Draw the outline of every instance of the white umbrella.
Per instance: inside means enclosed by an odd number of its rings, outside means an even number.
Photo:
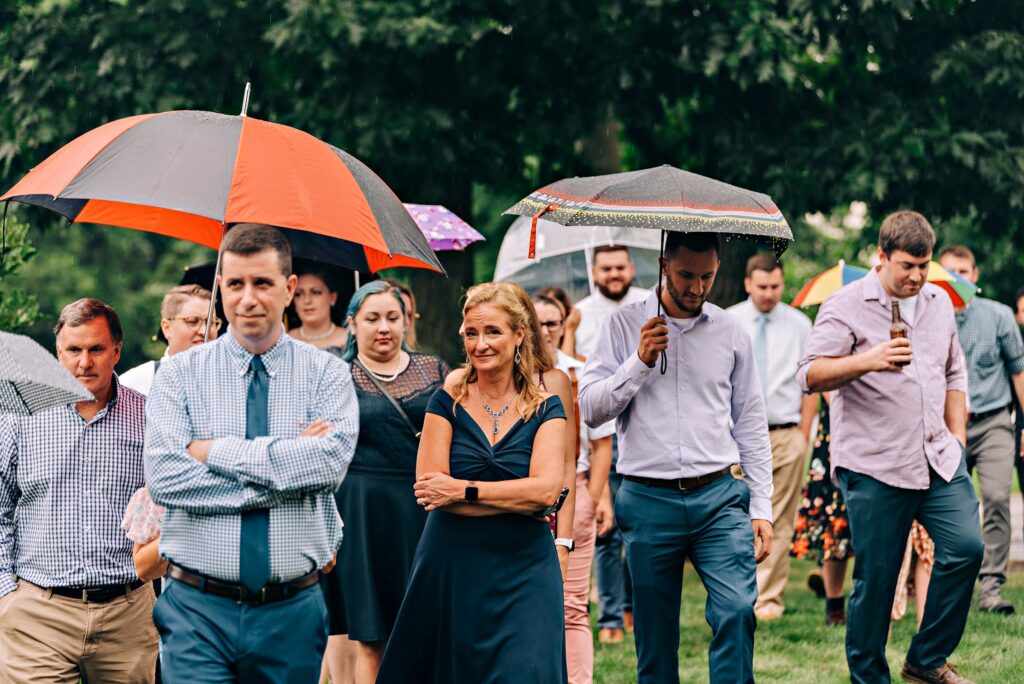
[[[509,280],[521,284],[529,292],[544,286],[559,286],[565,288],[574,301],[591,294],[594,288],[590,272],[594,248],[603,245],[621,245],[631,248],[633,260],[637,270],[637,286],[652,287],[656,284],[661,233],[657,231],[607,226],[579,227],[567,231],[563,225],[541,219],[537,221],[536,259],[527,258],[532,218],[523,216],[516,219],[506,233],[501,245],[495,268],[494,279],[498,281]]]
[[[19,415],[30,415],[54,406],[94,400],[93,395],[87,390],[47,351],[30,338],[0,331],[0,413],[11,413]]]

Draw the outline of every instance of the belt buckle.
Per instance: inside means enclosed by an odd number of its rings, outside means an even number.
[[[81,599],[83,603],[87,603],[89,602],[88,597],[88,589],[84,586],[81,591],[82,591],[82,597]]]
[[[689,491],[693,489],[692,487],[687,487],[683,485],[684,478],[677,478],[677,487],[679,491]]]
[[[261,588],[260,593],[259,604],[264,604],[267,599],[267,590],[266,586]]]

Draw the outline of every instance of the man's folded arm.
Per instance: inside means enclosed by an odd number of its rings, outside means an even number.
[[[14,560],[15,530],[14,515],[19,495],[17,484],[17,460],[18,454],[14,420],[0,415],[0,596],[6,595],[18,588],[14,579]]]

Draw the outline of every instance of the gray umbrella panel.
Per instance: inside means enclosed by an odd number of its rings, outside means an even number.
[[[18,415],[30,415],[51,407],[85,401],[93,401],[94,397],[48,352],[33,340],[27,337],[0,331],[0,413],[10,413]]]

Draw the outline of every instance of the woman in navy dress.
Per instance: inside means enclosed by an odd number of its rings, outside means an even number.
[[[414,560],[409,585],[380,667],[378,684],[437,683],[501,683],[562,684],[565,680],[564,637],[561,572],[547,522],[539,513],[556,502],[563,486],[565,413],[558,397],[543,392],[534,381],[536,364],[527,313],[512,287],[492,282],[470,288],[463,311],[462,334],[469,363],[450,376],[428,405],[417,463],[416,502],[430,512]]]

